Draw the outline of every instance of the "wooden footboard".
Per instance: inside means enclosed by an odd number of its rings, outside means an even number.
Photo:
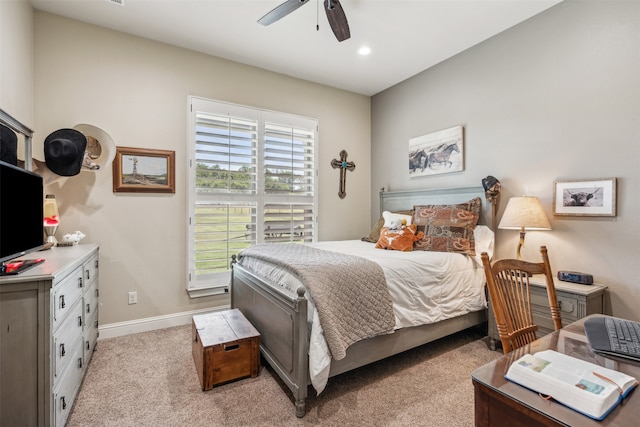
[[[291,390],[295,400],[296,416],[302,417],[306,414],[305,401],[307,396],[309,380],[308,367],[308,350],[309,342],[307,324],[307,302],[304,289],[300,288],[297,293],[290,292],[283,288],[268,283],[260,279],[238,264],[232,264],[231,307],[238,308],[260,333],[261,352],[264,358]]]

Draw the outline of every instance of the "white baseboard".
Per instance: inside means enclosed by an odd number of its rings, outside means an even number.
[[[161,316],[139,319],[123,322],[101,325],[99,325],[99,336],[98,340],[110,338],[154,330],[189,324],[192,322],[192,316],[205,313],[219,311],[229,309],[231,306],[219,306],[217,307],[197,310]]]

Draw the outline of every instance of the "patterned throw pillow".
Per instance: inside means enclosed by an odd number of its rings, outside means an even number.
[[[459,204],[443,205],[426,205],[414,206],[414,212],[413,221],[424,234],[423,238],[416,242],[414,249],[418,250],[460,253],[475,256],[474,229],[480,217],[481,202],[480,198],[475,198],[467,202]]]

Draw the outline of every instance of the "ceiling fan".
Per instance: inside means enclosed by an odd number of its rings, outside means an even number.
[[[329,24],[338,41],[341,42],[350,38],[350,32],[347,19],[339,0],[324,0],[324,7]],[[269,12],[257,21],[259,23],[266,26],[271,24],[286,16],[310,1],[308,0],[287,0]]]

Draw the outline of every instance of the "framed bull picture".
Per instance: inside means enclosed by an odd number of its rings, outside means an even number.
[[[553,214],[557,216],[616,216],[616,178],[605,178],[601,179],[566,180],[556,180],[554,183]]]
[[[451,128],[409,139],[409,174],[410,178],[462,171],[464,168],[463,126],[457,126]]]

